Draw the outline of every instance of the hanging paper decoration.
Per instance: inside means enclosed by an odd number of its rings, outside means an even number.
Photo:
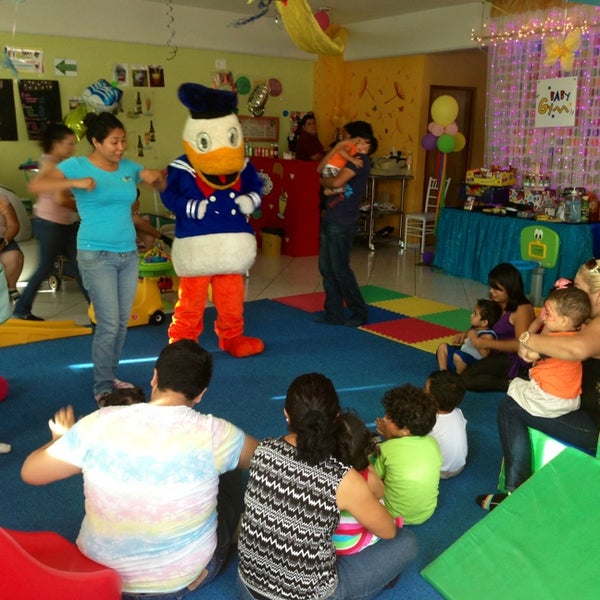
[[[275,3],[286,30],[297,47],[306,52],[322,55],[337,56],[343,54],[345,45],[344,40],[338,35],[332,38],[323,30],[315,17],[307,0],[295,0],[288,2],[279,1]]]
[[[581,32],[578,28],[569,32],[564,39],[554,38],[546,38],[543,43],[544,50],[546,55],[544,62],[544,66],[551,66],[559,60],[562,71],[569,71],[573,69],[573,65],[575,54],[581,47]]]
[[[230,26],[237,27],[243,26],[256,20],[262,17],[267,14],[270,5],[273,0],[258,0],[257,8],[260,10],[256,14],[249,17],[238,19],[230,23]],[[251,4],[254,0],[248,0],[247,4]]]

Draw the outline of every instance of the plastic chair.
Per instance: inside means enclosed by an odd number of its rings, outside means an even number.
[[[557,262],[560,248],[560,239],[558,233],[552,229],[539,225],[532,225],[524,228],[520,235],[520,245],[521,261],[509,261],[520,271],[531,271],[530,297],[534,306],[541,306],[542,300],[542,291],[545,268],[554,268]]]
[[[451,179],[449,178],[445,179],[444,187],[441,199],[439,197],[439,181],[434,177],[430,177],[425,198],[424,212],[407,213],[405,216],[404,239],[408,246],[408,235],[419,238],[419,244],[421,255],[424,254],[427,235],[433,235],[435,231],[438,200],[443,204]]]
[[[41,598],[48,600],[121,600],[121,581],[117,572],[93,561],[84,556],[75,545],[63,537],[53,532],[32,532],[16,531],[0,527],[0,598],[26,600],[37,600]]]

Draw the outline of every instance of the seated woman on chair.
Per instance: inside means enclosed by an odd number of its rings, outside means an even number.
[[[20,226],[16,212],[8,198],[8,193],[13,193],[3,188],[0,192],[0,263],[3,267],[8,285],[8,290],[11,302],[19,299],[19,293],[16,286],[22,271],[24,262],[23,253],[14,239],[20,230]]]

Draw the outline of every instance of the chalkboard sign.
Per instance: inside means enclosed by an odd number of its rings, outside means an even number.
[[[16,115],[13,87],[13,83],[12,79],[0,79],[0,141],[18,141]]]
[[[245,140],[252,141],[270,141],[277,142],[279,139],[279,117],[269,117],[265,116],[261,117],[239,116],[240,121]]]
[[[28,134],[29,140],[40,140],[48,124],[62,121],[62,116],[59,87],[58,81],[46,80],[19,80],[19,93],[23,110],[24,118]]]

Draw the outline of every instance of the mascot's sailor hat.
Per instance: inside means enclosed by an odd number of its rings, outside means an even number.
[[[184,83],[179,87],[178,96],[183,105],[188,108],[192,119],[207,119],[220,118],[237,112],[237,94],[229,91],[209,88],[200,84],[192,83]]]

